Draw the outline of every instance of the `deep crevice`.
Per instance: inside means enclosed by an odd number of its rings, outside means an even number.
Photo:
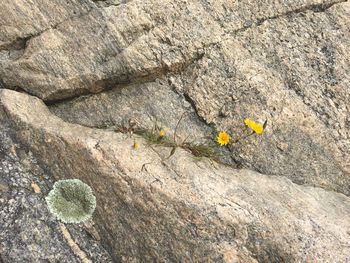
[[[93,7],[86,12],[82,13],[78,15],[74,15],[57,23],[53,25],[51,25],[44,29],[40,31],[33,34],[28,34],[27,36],[21,37],[17,37],[16,39],[9,43],[0,46],[0,51],[3,50],[9,50],[7,51],[16,50],[23,50],[28,46],[28,42],[32,39],[39,36],[49,30],[54,29],[55,29],[60,25],[72,19],[81,17],[89,14],[92,10],[96,9],[97,8]]]
[[[257,19],[257,21],[252,23],[249,26],[245,26],[241,28],[235,30],[228,34],[228,35],[246,31],[247,30],[258,27],[267,21],[272,20],[278,19],[284,17],[290,16],[290,15],[303,13],[308,11],[312,11],[316,13],[319,13],[327,11],[329,9],[334,6],[334,5],[344,3],[349,1],[347,0],[340,0],[335,2],[326,4],[324,3],[318,4],[314,4],[307,6],[299,8],[283,13],[273,16]]]
[[[202,58],[204,54],[199,53],[197,57],[181,63],[183,65],[173,65],[170,67],[162,63],[161,67],[146,77],[136,77],[132,82],[129,75],[125,81],[117,80],[113,80],[113,78],[102,80],[99,81],[103,89],[101,92],[107,91],[117,87],[125,85],[149,82],[169,73],[179,73],[187,69],[186,68]],[[303,13],[309,10],[316,12],[324,12],[336,4],[347,2],[349,0],[341,0],[332,3],[324,4],[315,4],[297,9],[278,15],[265,18],[259,19],[254,23],[236,30],[233,33],[243,32],[249,29],[259,26],[268,20],[272,20],[293,14]],[[42,31],[23,38],[18,38],[11,44],[5,46],[10,50],[20,50],[26,48],[30,40],[38,36],[51,29],[55,29],[60,25],[72,19],[84,16],[94,10],[104,8],[96,6],[88,10],[88,11],[77,16],[73,16],[58,23]],[[95,94],[87,89],[75,95],[73,93],[71,97],[55,99],[47,99],[44,103],[48,106],[73,100],[82,96],[91,95]],[[188,95],[187,93],[185,98],[193,107],[200,118],[204,120],[198,113],[194,103]],[[21,88],[15,88],[13,89],[35,96],[37,96]],[[7,88],[4,84],[0,82],[0,87]],[[211,43],[206,46],[218,44],[216,43]],[[124,1],[121,4],[127,3],[129,1]],[[0,50],[5,49],[3,45]],[[105,2],[103,1],[92,1],[95,2]]]
[[[303,13],[308,11],[312,11],[318,13],[327,11],[328,9],[337,4],[346,2],[349,0],[341,0],[331,3],[326,3],[328,4],[323,3],[319,4],[314,4],[307,6],[303,7],[293,10],[277,15],[261,19],[258,19],[256,26],[258,26],[265,22],[265,21],[272,20],[291,15],[292,14],[298,14]],[[246,28],[247,29],[248,28],[255,27],[253,25]],[[237,30],[240,31],[242,30]]]
[[[104,7],[108,7],[113,6],[118,7],[122,5],[124,5],[133,0],[92,0],[97,6],[102,8]]]
[[[119,79],[113,79],[113,77],[107,79],[103,79],[98,81],[100,86],[102,87],[101,91],[94,93],[86,89],[86,90],[80,92],[75,97],[74,95],[66,98],[58,99],[48,99],[43,102],[48,106],[50,106],[67,102],[77,99],[82,96],[86,96],[91,95],[102,93],[111,90],[124,87],[130,85],[138,84],[142,84],[150,82],[154,82],[155,80],[163,77],[170,73],[179,74],[195,63],[200,60],[204,57],[204,52],[199,52],[194,57],[188,60],[181,63],[169,66],[160,61],[161,66],[153,72],[149,73],[149,75],[141,77],[132,77],[129,75],[126,76],[124,80]]]
[[[27,46],[27,42],[34,36],[30,35],[29,36],[23,37],[17,37],[16,39],[9,43],[5,44],[1,46],[0,47],[0,51],[5,50],[9,51],[18,50],[23,50]]]
[[[200,121],[204,123],[205,125],[209,125],[210,126],[209,122],[208,124],[207,122],[199,113],[195,102],[194,101],[187,93],[183,93],[184,98],[191,106],[195,112]]]

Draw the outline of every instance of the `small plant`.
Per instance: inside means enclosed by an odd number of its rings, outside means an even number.
[[[162,138],[166,135],[166,133],[164,129],[160,129],[159,133],[159,137]]]
[[[97,127],[100,129],[105,129],[109,128],[110,124],[109,122],[105,121],[101,122]]]
[[[248,128],[249,127],[253,132],[254,133],[255,133],[259,135],[261,135],[263,132],[267,124],[267,121],[262,125],[256,122],[249,119],[245,119],[244,122]]]
[[[217,162],[220,162],[220,154],[216,146],[218,146],[212,142],[206,144],[204,143],[187,142],[186,139],[182,142],[178,142],[175,138],[176,138],[176,131],[174,132],[175,136],[170,137],[165,135],[162,128],[159,132],[154,130],[140,129],[136,129],[135,134],[144,138],[147,140],[149,146],[151,146],[151,149],[155,150],[151,145],[160,146],[171,148],[170,154],[164,159],[168,159],[175,153],[177,148],[181,148],[190,152],[197,158],[206,157]]]
[[[144,138],[148,142],[148,146],[158,154],[163,159],[168,159],[175,153],[177,148],[182,148],[192,153],[197,161],[203,157],[205,157],[218,163],[227,164],[227,152],[222,148],[225,146],[229,146],[239,142],[255,134],[262,135],[267,125],[267,121],[263,124],[261,124],[249,119],[244,120],[246,127],[242,135],[233,137],[225,131],[221,131],[219,132],[213,131],[212,136],[207,136],[200,139],[205,139],[205,142],[188,142],[187,140],[190,136],[181,142],[180,143],[177,135],[177,131],[180,124],[186,113],[185,111],[179,119],[173,132],[172,136],[167,136],[167,133],[164,128],[160,126],[156,120],[153,128],[151,129],[140,127],[138,122],[132,119],[128,120],[128,126],[122,126],[116,127],[115,131],[127,134],[130,136],[136,135]],[[165,158],[158,153],[152,145],[171,148],[169,155]],[[140,147],[135,138],[132,147],[135,151]],[[101,129],[101,126],[97,127]]]
[[[137,141],[135,139],[133,146],[132,145],[133,149],[137,150],[139,147],[139,143],[135,142]]]
[[[229,143],[230,139],[230,135],[229,135],[224,131],[223,131],[219,133],[217,139],[217,141],[220,145],[221,146],[227,145]]]
[[[60,180],[56,182],[46,198],[49,209],[52,214],[65,223],[78,223],[86,221],[91,218],[94,211],[96,207],[96,199],[94,195],[90,186],[77,179],[70,179],[66,180]]]

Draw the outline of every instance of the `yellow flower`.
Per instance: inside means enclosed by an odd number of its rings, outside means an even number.
[[[159,132],[159,137],[164,137],[166,134],[165,130],[163,129],[162,128]]]
[[[249,119],[245,119],[244,122],[247,126],[253,130],[256,134],[262,134],[264,130],[264,129],[263,125],[260,124],[253,121]]]
[[[230,136],[224,131],[223,131],[221,132],[220,132],[217,138],[217,141],[220,145],[221,146],[227,145],[228,144],[230,140]]]
[[[134,148],[135,150],[139,148],[139,144],[136,142],[134,142],[133,146],[133,150]]]

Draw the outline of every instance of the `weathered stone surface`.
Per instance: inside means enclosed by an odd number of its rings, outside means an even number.
[[[28,149],[21,144],[17,144],[9,137],[15,133],[8,126],[9,122],[4,122],[3,115],[1,111],[0,134],[0,262],[6,263],[37,262],[65,262],[69,263],[112,262],[112,259],[99,242],[93,239],[83,226],[74,225],[70,225],[65,228],[70,234],[73,243],[69,243],[61,230],[61,226],[57,221],[49,212],[44,198],[51,189],[53,182],[52,178],[38,165],[36,159]],[[76,244],[77,248],[73,248],[72,244]],[[85,258],[79,257],[85,254]]]
[[[88,13],[94,5],[88,0],[78,0],[80,1],[70,0],[66,1],[62,0],[43,1],[27,0],[1,0],[0,19],[0,51],[5,50],[24,49],[27,40],[34,36],[36,36],[47,30],[56,26],[66,20]]]
[[[89,127],[97,127],[104,123],[106,126],[121,127],[128,127],[129,120],[136,122],[138,127],[143,127],[151,130],[156,124],[164,128],[168,135],[172,136],[175,129],[180,120],[177,130],[177,136],[183,140],[187,137],[190,140],[198,141],[205,136],[211,135],[212,131],[205,123],[199,120],[197,115],[192,106],[182,94],[178,94],[163,80],[156,80],[158,81],[141,84],[136,84],[128,85],[105,92],[90,96],[82,96],[76,99],[62,103],[54,104],[49,107],[50,111],[67,122],[74,123]]]
[[[109,256],[78,227],[68,227],[69,233],[48,215],[43,199],[54,179],[79,178],[88,181],[96,190],[100,203],[95,217],[96,229],[89,230],[113,255],[114,261],[177,261],[276,262],[349,262],[349,198],[341,194],[350,195],[350,57],[350,3],[344,0],[252,1],[201,0],[147,1],[109,0],[105,1],[73,0],[66,1],[7,0],[0,2],[0,143],[0,180],[1,206],[0,218],[4,224],[0,226],[0,261],[10,262],[41,261],[80,262],[84,257],[95,262],[108,262]],[[214,130],[227,130],[234,136],[239,135],[244,127],[242,120],[247,117],[263,122],[269,120],[264,135],[248,139],[229,148],[234,163],[261,173],[244,170],[238,171],[204,161],[195,162],[190,154],[179,149],[169,160],[163,160],[143,142],[139,150],[132,150],[133,138],[107,130],[103,131],[75,125],[94,127],[107,121],[117,126],[124,125],[133,118],[142,126],[151,127],[156,119],[171,133],[184,110],[189,112],[177,131],[181,137],[200,138],[208,135]],[[35,95],[50,104],[49,110],[37,99],[2,88],[22,90]],[[72,252],[70,237],[76,242],[83,253]],[[30,158],[21,150],[14,150],[9,135],[19,149],[31,150]],[[171,149],[157,148],[160,156],[168,156]]]
[[[262,121],[268,120],[268,127],[264,136],[250,139],[231,147],[233,162],[263,173],[287,176],[296,183],[312,185],[350,194],[350,149],[349,118],[350,114],[349,65],[349,2],[332,5],[332,3],[296,2],[287,6],[277,5],[275,12],[267,5],[265,11],[256,11],[252,5],[227,3],[200,5],[195,1],[184,8],[188,9],[188,20],[183,17],[183,11],[176,5],[172,7],[178,12],[177,20],[185,20],[186,29],[171,22],[175,16],[164,16],[164,8],[158,7],[150,11],[151,3],[145,7],[137,0],[125,5],[111,6],[96,9],[88,15],[101,14],[93,23],[76,19],[66,23],[87,23],[86,33],[83,29],[77,37],[73,27],[68,35],[64,26],[66,40],[52,53],[48,53],[47,44],[55,42],[45,38],[45,34],[34,40],[41,43],[30,45],[35,49],[28,59],[15,61],[7,65],[5,79],[12,75],[7,70],[20,61],[40,65],[56,56],[54,68],[67,72],[61,75],[65,91],[58,87],[61,80],[46,81],[54,71],[50,65],[49,73],[42,74],[44,82],[36,82],[34,74],[27,74],[29,82],[36,90],[44,83],[45,91],[65,94],[64,97],[80,92],[80,85],[86,85],[85,90],[97,87],[87,80],[85,66],[99,70],[103,68],[97,58],[102,44],[110,40],[90,36],[92,26],[99,27],[101,17],[108,13],[114,26],[119,33],[106,31],[101,35],[117,37],[126,30],[129,41],[122,44],[120,51],[106,56],[105,78],[108,87],[116,87],[112,91],[67,102],[52,105],[51,110],[66,121],[94,127],[109,119],[119,125],[134,117],[150,127],[152,118],[158,118],[171,132],[183,110],[194,111],[184,104],[183,97],[194,107],[201,118],[218,130],[222,129],[231,131],[233,135],[239,134],[244,127],[242,120],[247,117]],[[199,137],[208,135],[208,130],[193,116],[192,120],[183,123],[181,134]],[[27,83],[16,74],[26,67],[18,63],[10,82]],[[129,19],[138,19],[130,25],[126,21],[114,22],[116,10]],[[198,4],[200,21],[195,24],[193,12]],[[68,59],[72,65],[71,71],[65,63],[58,63],[60,58]],[[72,71],[76,70],[74,79],[83,83],[70,85]],[[118,82],[137,82],[131,85],[113,86]],[[250,19],[244,8],[252,9]],[[85,43],[83,49],[77,47],[76,43]],[[97,74],[91,79],[101,83]],[[154,55],[147,56],[150,46]],[[55,37],[59,33],[54,30],[50,36]],[[129,80],[120,81],[121,74]],[[125,54],[134,54],[126,59]],[[235,16],[236,12],[246,16]],[[211,26],[206,28],[205,24],[210,22]],[[151,81],[158,76],[161,80]],[[174,43],[176,35],[176,53]],[[46,86],[48,82],[55,86]],[[119,70],[115,65],[122,65]]]
[[[186,10],[178,9],[172,1],[155,1],[153,5],[143,1],[132,1],[128,5],[110,6],[106,8],[95,8],[87,14],[76,19],[72,19],[60,24],[53,29],[49,30],[30,40],[24,54],[16,60],[6,64],[3,71],[3,81],[6,87],[18,86],[46,100],[52,100],[64,98],[88,92],[97,92],[109,87],[114,84],[134,81],[140,78],[154,78],[169,70],[176,71],[190,63],[200,55],[199,49],[210,39],[215,40],[214,33],[220,31],[217,24],[210,25],[209,15],[204,13],[201,19],[197,18],[200,10],[196,9],[198,5],[189,5],[185,8],[194,15],[189,17]],[[175,20],[183,20],[182,24],[175,24]],[[171,33],[174,37],[166,36]],[[173,16],[166,16],[169,12]],[[77,28],[80,28],[77,36]]]
[[[205,55],[198,63],[184,73],[177,82],[184,82],[179,88],[193,100],[199,114],[209,123],[213,123],[218,127],[237,133],[242,129],[242,119],[248,117],[264,122],[268,119],[268,126],[265,136],[258,140],[252,139],[232,147],[233,156],[254,170],[269,174],[278,174],[287,176],[297,183],[311,184],[350,194],[350,138],[349,125],[350,109],[349,70],[350,58],[348,54],[350,33],[349,26],[350,3],[337,4],[324,12],[308,11],[266,21],[259,26],[237,33],[234,38],[229,38],[216,46],[205,51]],[[222,110],[228,113],[226,117],[222,117]]]
[[[220,42],[231,33],[250,27],[267,19],[306,9],[321,9],[340,1],[299,0],[286,3],[282,1],[261,1],[257,4],[248,0],[240,2],[214,1],[206,1],[202,0],[190,1],[179,0],[175,1],[131,1],[126,4],[118,3],[105,7],[81,0],[72,1],[73,8],[65,7],[65,2],[57,0],[47,6],[34,5],[35,13],[30,16],[13,16],[6,14],[7,10],[12,10],[14,5],[11,1],[4,3],[4,21],[2,38],[13,40],[14,36],[8,37],[6,24],[20,27],[21,23],[29,24],[28,28],[21,29],[15,36],[30,35],[33,30],[37,32],[37,27],[45,29],[26,42],[23,54],[12,60],[5,60],[1,76],[6,87],[11,88],[19,87],[46,100],[55,100],[89,92],[96,92],[119,83],[132,82],[138,79],[148,78],[153,79],[169,71],[178,71],[200,58],[203,48]],[[74,7],[80,4],[83,6],[77,11],[82,15],[66,18],[70,13],[74,13]],[[18,0],[18,9],[27,11],[27,3]],[[38,23],[36,13],[44,20]],[[62,17],[62,21],[55,24],[55,20]],[[84,11],[84,6],[88,6],[89,13]],[[49,8],[57,4],[57,8]],[[56,14],[53,17],[50,11]]]
[[[314,187],[297,185],[283,177],[269,176],[246,170],[237,170],[203,161],[195,163],[189,153],[179,150],[168,160],[161,160],[157,154],[142,144],[139,150],[132,149],[133,139],[110,131],[98,130],[67,123],[54,116],[39,99],[14,91],[0,90],[0,117],[2,123],[8,123],[16,133],[16,139],[31,150],[39,159],[39,163],[55,178],[80,178],[92,186],[98,198],[98,206],[94,221],[101,238],[113,253],[115,260],[130,261],[184,261],[189,260],[196,261],[209,260],[217,262],[255,262],[305,262],[309,260],[316,260],[322,262],[345,262],[349,260],[350,250],[349,236],[350,226],[350,199],[344,195]],[[169,149],[156,149],[162,154],[167,154]]]

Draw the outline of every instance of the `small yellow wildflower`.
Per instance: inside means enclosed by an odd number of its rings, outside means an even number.
[[[221,131],[223,132],[220,132],[217,138],[217,141],[220,145],[221,146],[227,145],[229,143],[230,139],[229,133],[228,135],[225,131]]]
[[[163,129],[162,128],[159,132],[159,137],[164,137],[166,134],[165,130]]]
[[[136,142],[134,142],[133,146],[133,150],[134,148],[135,150],[139,148],[139,144]]]
[[[252,129],[255,133],[260,135],[261,134],[263,133],[264,129],[263,125],[260,124],[253,121],[249,119],[245,119],[244,122],[248,127]]]

